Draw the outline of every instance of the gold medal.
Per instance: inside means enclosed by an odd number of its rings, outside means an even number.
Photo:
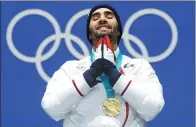
[[[122,107],[119,101],[115,98],[110,98],[106,100],[103,105],[103,110],[105,114],[111,117],[115,117],[115,116],[119,115],[122,109]]]

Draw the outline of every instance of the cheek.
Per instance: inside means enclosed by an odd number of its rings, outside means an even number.
[[[113,29],[117,29],[118,28],[118,24],[115,22],[113,25]]]
[[[92,21],[89,25],[89,27],[93,29],[94,27],[95,29],[95,23],[93,22]]]
[[[93,30],[93,26],[91,25],[89,25],[89,30],[92,31]]]
[[[111,27],[116,27],[118,25],[116,21],[112,21],[109,23],[113,26]]]
[[[89,26],[89,31],[90,33],[94,33],[95,32],[95,28],[93,26]]]

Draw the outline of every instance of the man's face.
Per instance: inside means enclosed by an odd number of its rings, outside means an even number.
[[[118,35],[117,34],[118,24],[115,16],[113,12],[110,10],[106,8],[100,8],[93,12],[93,13],[90,20],[89,31],[90,29],[90,38],[91,36],[92,40],[94,39],[98,39],[103,36],[107,34],[108,35],[112,38],[116,38]],[[116,37],[114,37],[115,35]]]

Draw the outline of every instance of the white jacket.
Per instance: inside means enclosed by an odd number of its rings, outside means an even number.
[[[132,59],[124,55],[123,56],[120,72],[123,73],[114,86],[115,95],[122,105],[122,110],[119,116],[114,117],[110,117],[106,115],[102,110],[103,102],[107,99],[107,95],[104,87],[102,83],[97,84],[94,88],[90,88],[86,82],[83,77],[83,72],[89,68],[91,64],[90,58],[89,56],[81,60],[77,61],[68,61],[63,64],[60,69],[55,72],[53,76],[48,83],[44,96],[41,103],[42,107],[49,116],[56,121],[64,119],[64,123],[63,127],[146,127],[146,122],[151,120],[161,111],[164,106],[164,103],[162,87],[159,81],[155,72],[151,66],[146,60],[142,59]],[[118,48],[115,52],[116,56],[119,52]]]

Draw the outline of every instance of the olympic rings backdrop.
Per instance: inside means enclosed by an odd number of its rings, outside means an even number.
[[[194,63],[195,59],[194,50],[194,35],[195,21],[194,2],[116,2],[89,2],[2,2],[1,28],[1,51],[2,55],[1,90],[1,114],[2,116],[1,127],[62,127],[62,121],[58,122],[53,121],[41,108],[41,100],[45,90],[47,82],[55,71],[67,60],[80,59],[87,55],[91,52],[91,46],[87,40],[86,35],[86,21],[90,8],[97,4],[106,3],[111,5],[118,11],[121,18],[124,31],[120,44],[120,48],[123,53],[134,58],[144,58],[150,62],[156,71],[163,86],[165,102],[166,102],[164,109],[154,120],[148,123],[148,127],[193,127],[194,123],[195,103],[194,104],[195,91],[194,84],[195,68]]]

